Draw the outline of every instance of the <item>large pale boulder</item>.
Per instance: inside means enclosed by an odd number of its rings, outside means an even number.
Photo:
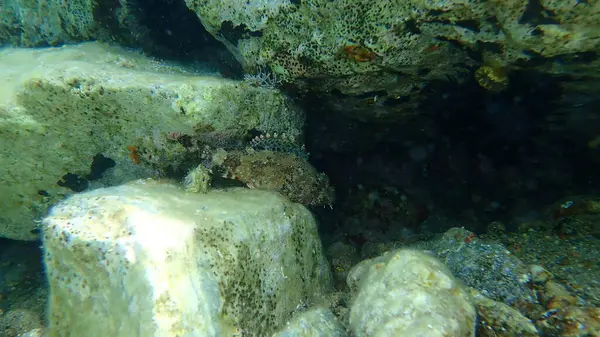
[[[175,186],[148,180],[74,195],[55,207],[44,221],[44,252],[50,291],[48,311],[49,336],[84,336],[88,337],[125,336],[129,337],[158,336],[266,336],[283,326],[295,310],[319,301],[331,286],[330,270],[323,254],[314,218],[307,209],[271,192],[250,189],[214,190],[206,194],[188,193]]]
[[[476,311],[468,292],[452,275],[442,263],[431,255],[415,250],[402,249],[386,253],[381,256],[361,262],[350,271],[347,280],[349,287],[355,292],[350,314],[350,328],[357,337],[411,336],[430,337],[460,336],[469,337],[475,336]]]
[[[49,205],[61,200],[75,189],[84,190],[88,179],[96,178],[90,167],[96,155],[100,153],[116,162],[114,174],[118,183],[151,173],[149,168],[139,165],[140,159],[137,150],[144,140],[152,147],[160,147],[166,136],[172,133],[190,133],[198,129],[241,135],[250,130],[285,132],[294,136],[299,135],[303,124],[303,115],[280,91],[249,87],[239,82],[189,73],[180,68],[157,62],[140,54],[98,43],[86,43],[81,45],[44,49],[4,49],[0,51],[0,190],[0,237],[24,240],[33,240],[38,238],[36,221],[45,215]]]

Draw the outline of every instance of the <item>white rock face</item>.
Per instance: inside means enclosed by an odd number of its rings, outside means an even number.
[[[74,191],[56,183],[68,173],[85,178],[89,173],[94,156],[101,153],[115,161],[114,175],[121,178],[118,183],[148,176],[148,169],[134,163],[129,148],[138,146],[142,138],[156,139],[155,135],[165,135],[172,132],[190,132],[199,126],[217,131],[246,130],[255,129],[265,131],[279,130],[297,136],[303,125],[303,116],[280,91],[248,87],[238,82],[212,76],[201,76],[186,72],[180,68],[157,62],[140,54],[98,43],[86,43],[80,45],[43,49],[6,48],[0,51],[0,193],[0,237],[22,240],[34,240],[39,238],[35,221],[45,216],[49,206],[62,200]]]
[[[324,258],[314,218],[303,206],[291,203],[277,194],[260,190],[238,189],[201,194],[187,193],[178,187],[153,181],[139,181],[127,185],[97,190],[72,196],[55,207],[43,223],[45,263],[49,280],[50,294],[48,311],[50,336],[80,336],[93,337],[120,336],[135,337],[158,336],[162,337],[189,336],[267,336],[283,325],[298,306],[302,307],[322,298],[331,286],[330,270]]]
[[[356,337],[370,336],[374,337],[397,336],[440,337],[452,336],[473,337],[475,328],[475,309],[467,292],[439,260],[420,251],[401,249],[360,263],[352,269],[347,279],[348,286],[356,292],[351,309],[350,318],[350,326]]]

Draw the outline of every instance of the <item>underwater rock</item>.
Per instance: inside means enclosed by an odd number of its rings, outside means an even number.
[[[201,164],[196,167],[196,168],[191,170],[186,176],[183,183],[185,190],[189,192],[202,193],[206,193],[210,190],[212,178],[211,171],[203,165]]]
[[[195,129],[199,126],[240,137],[251,130],[267,131],[278,130],[294,136],[300,135],[304,119],[302,111],[297,108],[279,91],[247,87],[239,82],[213,77],[191,75],[176,67],[161,63],[137,53],[99,43],[87,43],[79,45],[44,49],[5,49],[0,52],[0,153],[2,183],[0,187],[0,237],[22,240],[36,240],[39,236],[35,221],[44,216],[49,206],[75,191],[80,191],[86,188],[94,158],[100,153],[115,161],[113,184],[153,174],[154,169],[145,165],[141,157],[152,154],[140,151],[141,145],[150,143],[153,148],[166,147],[166,135]],[[167,161],[184,148],[180,143],[162,158],[153,159]],[[72,189],[65,177],[77,183]]]
[[[438,257],[445,263],[455,276],[470,286],[481,292],[484,296],[517,308],[528,307],[538,302],[530,284],[532,280],[529,267],[500,244],[481,240],[474,233],[462,228],[451,228],[439,240],[431,243],[427,248],[435,252]]]
[[[27,47],[57,45],[63,43],[72,43],[91,39],[99,27],[94,14],[95,1],[83,0],[73,0],[66,3],[59,1],[48,1],[6,0],[0,7],[0,45],[7,44]]]
[[[539,336],[538,332],[533,322],[517,310],[503,303],[495,301],[484,296],[477,291],[471,288],[471,297],[474,301],[476,305],[478,316],[478,323],[477,336],[482,337],[534,337]]]
[[[7,337],[28,337],[43,336],[43,320],[40,314],[27,309],[14,309],[7,312],[0,312],[0,336]]]
[[[349,243],[340,241],[336,241],[329,246],[326,251],[327,258],[330,263],[332,268],[332,272],[335,283],[337,289],[342,289],[346,287],[346,281],[348,274],[353,266],[357,264],[360,260],[360,256],[355,246]]]
[[[542,266],[538,265],[530,265],[530,269],[531,279],[533,283],[537,285],[541,284],[545,284],[550,280],[552,279],[552,274]]]
[[[555,310],[579,304],[585,302],[575,296],[574,296],[567,290],[565,286],[557,282],[550,280],[544,284],[542,288],[538,290],[541,300],[545,306],[546,309],[551,310]]]
[[[350,328],[357,337],[372,336],[458,336],[473,337],[475,328],[475,309],[465,288],[454,278],[450,272],[441,262],[431,255],[415,250],[400,249],[360,263],[351,270],[347,280],[348,285],[355,293],[350,315]]]
[[[570,306],[561,309],[548,311],[541,319],[536,322],[539,328],[544,334],[544,336],[571,337],[579,337],[583,336],[596,337],[600,336],[600,308],[594,307],[588,307]]]
[[[314,218],[306,208],[288,201],[273,192],[237,188],[229,190],[211,191],[206,194],[189,193],[178,187],[148,180],[115,187],[100,189],[72,196],[52,209],[43,226],[45,259],[50,291],[48,314],[50,335],[103,336],[233,336],[266,336],[283,327],[297,308],[319,302],[331,289],[331,278],[329,266],[324,257]]]
[[[600,8],[590,3],[575,1],[531,1],[517,0],[492,2],[484,0],[460,1],[317,0],[309,1],[289,1],[285,0],[248,2],[244,0],[185,0],[187,6],[196,13],[208,31],[227,46],[248,72],[259,72],[266,68],[286,82],[301,83],[323,92],[338,91],[351,97],[370,93],[371,111],[381,104],[393,103],[400,97],[407,97],[433,81],[451,78],[460,80],[474,75],[473,70],[484,52],[501,68],[526,67],[529,60],[532,68],[547,61],[538,71],[576,74],[591,61],[582,56],[590,53],[592,60],[600,48],[600,30],[596,29],[600,14]],[[550,66],[556,58],[567,62],[557,62]]]
[[[117,41],[126,45],[131,46],[135,44],[139,47],[149,40],[148,28],[140,24],[138,16],[140,11],[135,7],[136,0],[127,0],[111,1],[99,0],[95,1],[85,0],[54,1],[44,0],[37,1],[21,0],[5,0],[0,8],[0,45],[7,45],[25,47],[43,47],[77,43],[86,41],[101,40],[113,43]]]
[[[329,309],[321,308],[314,308],[298,314],[297,314],[286,326],[282,331],[276,333],[271,337],[305,337],[309,336],[330,337],[343,337],[347,336],[338,320]]]

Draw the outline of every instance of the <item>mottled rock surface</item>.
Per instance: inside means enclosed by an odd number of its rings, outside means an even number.
[[[475,330],[475,309],[467,291],[452,275],[444,265],[434,257],[421,251],[401,249],[389,252],[373,259],[363,261],[353,268],[347,279],[348,285],[355,293],[350,314],[350,328],[357,337],[371,336],[375,337],[392,336],[425,336],[429,337],[460,336],[474,337]]]
[[[549,0],[530,2],[523,0],[498,1],[476,0],[467,1],[373,0],[252,1],[232,0],[186,0],[188,7],[195,11],[209,32],[226,44],[248,70],[255,70],[266,67],[291,83],[307,78],[314,80],[310,85],[325,91],[337,89],[346,94],[353,95],[381,90],[388,95],[379,95],[381,99],[405,96],[430,81],[453,77],[459,79],[470,74],[470,64],[482,62],[468,55],[482,55],[495,64],[509,68],[531,60],[550,59],[558,56],[571,55],[576,58],[583,53],[596,53],[600,47],[600,30],[596,29],[600,16],[600,6],[596,2],[562,1]],[[568,72],[571,62],[548,62],[542,71],[554,73]],[[581,62],[582,67],[589,62]]]
[[[152,169],[141,164],[140,145],[148,143],[154,148],[162,146],[168,134],[192,132],[199,127],[232,134],[239,137],[250,130],[269,131],[275,130],[296,136],[300,134],[304,119],[302,112],[277,90],[250,88],[242,83],[215,77],[195,75],[132,52],[98,43],[86,43],[81,45],[44,49],[26,49],[8,48],[0,51],[0,169],[0,195],[0,237],[23,240],[33,240],[39,237],[35,221],[44,216],[49,206],[75,191],[85,190],[91,180],[99,178],[91,167],[98,153],[114,161],[113,178],[115,184],[152,173]],[[152,159],[165,161],[177,154],[168,152],[166,157]]]
[[[50,293],[48,310],[49,336],[158,336],[230,336],[242,333],[246,336],[268,336],[287,322],[295,309],[319,302],[330,289],[331,281],[329,266],[324,258],[314,218],[303,206],[289,202],[276,193],[248,189],[214,190],[205,194],[189,193],[178,187],[147,180],[75,195],[56,206],[44,221],[44,239],[45,263],[49,281]]]

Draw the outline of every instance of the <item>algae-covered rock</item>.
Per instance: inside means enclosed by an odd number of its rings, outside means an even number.
[[[350,327],[357,337],[369,336],[425,336],[429,337],[458,336],[473,337],[475,328],[475,309],[466,290],[439,260],[420,251],[400,249],[360,263],[352,269],[347,280],[349,286],[355,293],[350,315]]]
[[[565,54],[593,51],[600,47],[600,32],[595,28],[600,15],[600,7],[592,3],[581,4],[576,1],[541,1],[535,4],[522,0],[500,1],[473,0],[469,1],[432,1],[342,0],[338,1],[318,0],[297,2],[286,0],[249,2],[240,0],[186,0],[188,7],[195,11],[209,31],[225,42],[246,65],[269,64],[272,70],[292,78],[311,77],[315,75],[343,76],[358,73],[372,73],[380,71],[399,70],[416,74],[419,68],[428,67],[436,76],[457,71],[458,62],[464,62],[464,55],[452,42],[476,50],[481,43],[494,44],[498,59],[508,62],[531,59],[536,55],[548,57]],[[232,34],[241,30],[243,34]],[[427,78],[433,75],[421,74]]]
[[[600,308],[594,307],[568,306],[557,310],[552,310],[547,312],[536,322],[540,331],[542,331],[544,336],[573,337],[579,337],[583,336],[600,337]]]
[[[353,266],[360,261],[360,256],[355,246],[349,243],[340,241],[336,241],[328,247],[326,251],[327,257],[331,264],[333,277],[337,289],[343,289],[346,285],[346,281],[348,274]]]
[[[27,309],[18,308],[20,309],[13,309],[6,312],[0,312],[0,335],[4,337],[10,337],[43,336],[43,327],[42,318],[40,314]]]
[[[194,75],[185,72],[179,68],[160,63],[139,54],[97,43],[87,43],[81,45],[47,49],[3,49],[0,54],[0,175],[0,237],[25,240],[38,239],[36,220],[42,217],[52,203],[59,201],[72,192],[85,190],[89,181],[98,178],[90,167],[98,153],[115,161],[116,183],[152,173],[152,168],[144,167],[139,149],[142,144],[150,143],[154,148],[166,146],[165,139],[169,134],[185,132],[199,127],[240,137],[250,130],[270,131],[275,130],[296,136],[300,134],[304,116],[280,91],[251,88],[241,83],[220,78]],[[167,161],[184,148],[178,143],[165,157],[152,159]]]
[[[474,288],[491,299],[519,308],[527,308],[537,303],[537,298],[531,286],[532,277],[529,266],[512,254],[501,244],[479,239],[474,233],[462,228],[455,227],[445,232],[440,238],[427,244],[427,248],[435,252],[440,260],[451,270],[453,274],[467,285]]]
[[[28,0],[4,0],[0,6],[0,45],[7,44],[26,46],[41,46],[54,45],[67,42],[76,42],[89,39],[97,29],[99,24],[95,22],[94,11],[99,0],[72,0],[67,2],[47,0],[32,1]]]
[[[478,316],[478,336],[485,337],[534,337],[539,336],[538,331],[532,321],[526,317],[517,310],[503,303],[495,301],[484,296],[479,292],[473,289],[470,289],[472,297],[476,305]]]
[[[288,323],[284,329],[274,334],[272,337],[343,337],[347,336],[334,314],[328,309],[317,307],[298,314]]]
[[[390,1],[352,0],[334,1],[322,0],[297,2],[286,0],[249,2],[234,0],[211,0],[207,1],[187,0],[187,6],[196,13],[208,31],[228,47],[249,72],[265,66],[286,81],[293,82],[303,78],[326,79],[321,85],[323,90],[338,89],[345,93],[355,94],[386,89],[405,94],[416,85],[418,72],[421,79],[444,78],[462,72],[457,65],[466,59],[465,53],[430,34],[420,34],[417,28],[435,15],[427,13],[437,11],[445,6],[441,3],[430,4],[420,1]],[[405,76],[399,76],[394,72],[401,72]]]
[[[600,51],[600,6],[595,1],[542,1],[510,0],[506,1],[472,0],[431,1],[415,0],[316,0],[306,1],[186,0],[187,6],[196,13],[208,31],[228,47],[250,73],[267,68],[285,81],[327,92],[337,90],[356,99],[348,99],[344,110],[368,110],[372,114],[383,113],[407,114],[405,100],[414,98],[427,84],[450,78],[459,82],[473,75],[476,68],[487,74],[477,80],[490,86],[486,89],[504,89],[508,85],[506,74],[509,70],[533,67],[543,72],[576,75],[597,73],[598,63],[594,55]],[[397,104],[406,108],[394,109]]]
[[[275,193],[250,189],[213,190],[206,194],[188,193],[178,187],[148,180],[74,195],[56,206],[43,223],[45,260],[50,290],[48,313],[50,336],[130,336],[266,336],[283,327],[296,309],[316,302],[331,289],[330,268],[324,258],[314,218],[303,206],[291,203]]]
[[[186,176],[183,183],[186,191],[190,192],[203,193],[207,193],[211,186],[212,177],[211,173],[209,169],[202,165],[198,165],[196,168],[191,170]]]
[[[139,4],[134,0],[120,0],[116,1],[96,0],[34,0],[3,0],[0,4],[0,45],[6,45],[26,47],[38,47],[57,46],[68,43],[75,43],[94,40],[111,41],[118,41],[127,45],[144,44],[149,40],[149,30],[141,24],[136,16],[139,11]]]

